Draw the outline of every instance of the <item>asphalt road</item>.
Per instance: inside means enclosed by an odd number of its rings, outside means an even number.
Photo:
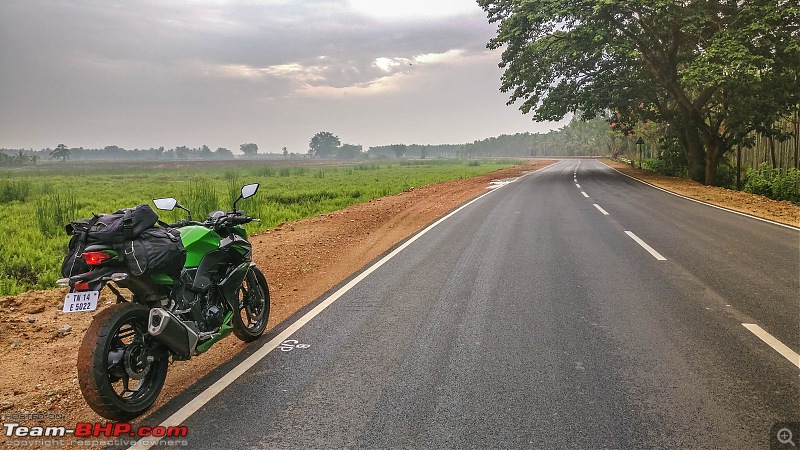
[[[190,449],[355,448],[769,448],[771,428],[779,421],[800,419],[800,358],[794,359],[800,347],[800,231],[727,212],[671,195],[630,179],[592,160],[566,160],[488,193],[436,225],[372,271],[349,283],[347,292],[331,292],[266,336],[261,359],[216,395],[189,409],[178,409],[209,387],[220,390],[215,380],[249,355],[239,356],[147,419],[154,425],[168,418],[189,427]],[[789,348],[785,357],[756,334],[762,330]],[[286,328],[309,312],[302,327]]]

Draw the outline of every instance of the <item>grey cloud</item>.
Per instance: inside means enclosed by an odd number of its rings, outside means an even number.
[[[425,112],[443,117],[449,101],[466,114],[476,86],[458,92],[460,74],[436,63],[415,60],[416,56],[459,50],[462,60],[474,60],[468,69],[486,85],[475,109],[484,110],[489,98],[503,109],[504,97],[496,91],[500,81],[495,61],[486,58],[485,45],[494,31],[481,14],[392,20],[372,18],[349,11],[345,0],[260,0],[231,2],[159,0],[1,0],[0,13],[0,146],[29,145],[56,145],[54,135],[70,144],[89,145],[90,137],[108,144],[133,145],[183,145],[191,135],[213,147],[239,145],[222,139],[260,130],[272,140],[292,133],[314,133],[329,122],[351,129],[362,123],[393,132],[393,111],[417,114],[425,124]],[[403,74],[397,86],[408,91],[363,98],[344,93],[333,99],[304,98],[310,88],[363,88],[387,76]],[[442,97],[439,110],[430,104],[431,90]],[[379,57],[396,62],[382,68],[375,64]],[[380,114],[363,114],[367,111],[382,111],[386,126],[379,125]],[[506,115],[495,113],[492,120],[505,120]],[[515,122],[525,123],[511,107]],[[311,135],[300,138],[305,144]]]
[[[7,0],[2,8],[4,27],[17,28],[3,46],[3,58],[12,60],[26,53],[40,54],[43,61],[59,66],[79,65],[92,60],[131,62],[169,66],[188,59],[224,64],[237,64],[260,67],[292,63],[313,65],[321,55],[342,66],[330,72],[337,75],[331,85],[341,84],[341,73],[347,73],[357,82],[364,82],[358,75],[369,74],[369,67],[377,57],[410,57],[423,53],[442,52],[456,48],[472,51],[482,51],[489,34],[487,25],[478,18],[452,20],[387,23],[346,14],[342,1],[304,1],[273,5],[267,4],[226,5],[222,7],[187,8],[184,3],[153,1],[135,1],[115,4],[107,1],[49,2]],[[485,38],[476,37],[476,29],[481,30]]]

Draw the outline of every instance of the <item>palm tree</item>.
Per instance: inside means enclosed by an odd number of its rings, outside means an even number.
[[[24,152],[23,150],[19,150],[17,155],[14,157],[18,165],[21,166],[25,165],[29,158],[28,157]]]

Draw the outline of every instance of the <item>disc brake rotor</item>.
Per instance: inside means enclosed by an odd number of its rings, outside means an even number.
[[[131,379],[140,380],[144,378],[149,373],[151,365],[147,364],[142,367],[138,362],[142,348],[137,344],[131,344],[126,348],[124,356],[124,365],[126,373]]]

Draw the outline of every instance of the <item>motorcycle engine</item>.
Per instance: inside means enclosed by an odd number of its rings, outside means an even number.
[[[181,288],[176,292],[177,309],[189,311],[184,314],[185,320],[194,321],[200,331],[206,332],[216,329],[223,323],[225,315],[224,309],[219,306],[221,299],[218,293],[215,289],[210,289],[204,292],[196,292],[186,288]]]
[[[223,322],[225,315],[225,311],[218,306],[219,297],[215,289],[211,289],[205,293],[197,295],[197,301],[192,305],[191,314],[197,324],[202,331],[209,331],[218,328]]]

